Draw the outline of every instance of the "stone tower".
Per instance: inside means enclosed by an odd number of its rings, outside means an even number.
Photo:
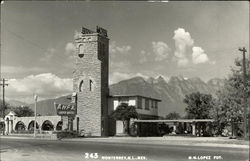
[[[77,117],[78,126],[77,128],[79,131],[84,130],[85,134],[91,136],[108,136],[108,103],[109,89],[108,85],[109,65],[109,41],[106,30],[97,26],[96,32],[83,28],[81,34],[75,37],[76,51],[74,56],[75,60],[75,69],[73,73],[73,90],[77,95],[76,99],[77,107]]]

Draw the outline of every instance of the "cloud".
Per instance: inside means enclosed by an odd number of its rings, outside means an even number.
[[[186,54],[187,47],[189,47],[193,45],[194,44],[194,40],[191,37],[190,33],[185,31],[186,30],[182,28],[178,28],[178,29],[174,31],[174,35],[173,39],[175,40],[175,45],[176,49],[174,53],[174,54],[177,59],[177,63],[179,66],[183,66],[187,65],[189,61],[187,57],[187,52]]]
[[[189,62],[188,58],[180,58],[177,60],[177,64],[179,67],[183,67],[187,66],[187,65]]]
[[[65,53],[68,57],[69,55],[69,58],[73,58],[73,55],[76,51],[76,47],[74,43],[70,42],[68,42],[65,47]]]
[[[31,68],[20,66],[3,66],[1,67],[1,71],[2,73],[15,74],[25,73],[32,72],[39,72],[44,71],[44,68],[36,67],[29,67]]]
[[[129,45],[118,46],[114,40],[113,42],[111,42],[109,46],[109,50],[111,54],[125,54],[129,53],[130,49],[131,51],[131,46]]]
[[[127,70],[131,64],[130,65],[129,56],[131,56],[130,52],[132,48],[131,47],[130,45],[126,45],[118,46],[114,40],[113,42],[111,42],[109,46],[110,62],[110,68],[111,70],[116,69],[123,70]]]
[[[147,62],[147,55],[149,55],[149,53],[146,53],[143,49],[140,53],[140,56],[139,63],[142,64],[146,62]]]
[[[39,60],[44,61],[49,61],[54,55],[56,50],[53,48],[48,48],[46,52],[45,51],[44,56]]]
[[[216,64],[216,61],[209,61],[209,64],[213,65]]]
[[[42,99],[52,98],[60,96],[71,93],[73,88],[72,87],[72,79],[70,78],[61,78],[51,73],[45,73],[41,74],[35,75],[30,75],[21,79],[9,79],[8,81],[9,85],[8,88],[8,92],[6,92],[6,97],[9,99],[19,100],[32,101],[33,95],[35,93],[40,97],[40,101]]]
[[[121,53],[127,53],[131,50],[131,46],[123,46],[121,47],[116,47],[116,50]]]
[[[161,41],[155,42],[154,40],[152,43],[152,49],[153,53],[146,52],[145,50],[141,50],[139,57],[139,63],[142,64],[151,60],[152,61],[161,61],[165,60],[169,57],[169,53],[171,50],[167,44]],[[150,58],[154,57],[154,59],[153,60]]]
[[[192,54],[192,60],[194,64],[197,64],[209,62],[209,59],[207,55],[201,47],[196,47],[195,45],[192,49],[193,53]]]
[[[166,43],[162,42],[163,41],[160,41],[156,42],[152,42],[152,45],[153,51],[155,55],[155,61],[160,61],[164,60],[168,58],[169,53],[171,50]]]
[[[126,68],[131,64],[129,63],[131,62],[127,61],[123,60],[125,61],[110,61],[110,67],[114,69],[122,69]]]

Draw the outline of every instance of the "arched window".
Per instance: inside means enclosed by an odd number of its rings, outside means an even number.
[[[21,121],[17,122],[17,123],[15,127],[15,130],[18,131],[24,131],[25,130],[25,126],[23,122]]]
[[[81,59],[84,55],[84,46],[81,44],[79,47],[79,53],[78,55]]]
[[[82,92],[83,90],[83,81],[82,79],[79,85],[79,92]]]
[[[90,78],[89,83],[89,91],[92,91],[93,82]]]
[[[28,126],[28,130],[30,131],[34,130],[34,120],[30,122]],[[36,129],[39,129],[39,126],[37,122],[36,123]]]
[[[60,131],[61,129],[62,131],[63,122],[61,121],[59,121],[56,126],[56,130]]]
[[[52,125],[51,121],[47,120],[43,122],[45,123],[42,124],[42,130],[48,131],[52,131],[54,128],[53,123]]]

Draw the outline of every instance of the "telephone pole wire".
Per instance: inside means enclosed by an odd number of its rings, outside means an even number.
[[[5,86],[9,86],[8,85],[6,82],[7,80],[3,78],[1,81],[3,82],[0,84],[0,86],[2,86],[3,90],[3,94],[2,101],[3,99],[2,113],[3,120],[4,120],[5,114]],[[5,133],[5,126],[3,126],[3,136]]]
[[[242,63],[243,67],[242,66],[243,70],[243,79],[244,91],[243,89],[244,94],[243,98],[244,114],[244,118],[243,116],[244,122],[243,121],[244,131],[244,138],[247,139],[247,94],[246,90],[247,86],[246,81],[246,55],[247,49],[246,51],[245,47],[241,48],[239,48],[239,52],[240,50],[243,54],[243,65]]]

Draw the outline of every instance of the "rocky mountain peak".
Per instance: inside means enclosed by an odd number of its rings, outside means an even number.
[[[162,76],[158,76],[156,80],[156,82],[160,84],[165,83],[166,83],[166,81]]]
[[[145,79],[139,76],[135,77],[134,77],[127,80],[124,80],[117,83],[122,83],[120,84],[124,83],[128,83],[129,81],[130,84],[137,83],[135,84],[140,83],[144,84],[146,81],[144,80]]]
[[[175,83],[179,83],[185,81],[184,77],[182,76],[172,76],[169,81],[170,84]]]
[[[151,84],[155,83],[155,79],[152,77],[148,77],[150,78],[146,79],[146,83],[147,81],[150,85]]]
[[[206,83],[203,81],[198,77],[191,77],[193,78],[189,78],[188,80],[195,83]]]
[[[214,78],[210,80],[206,83],[212,86],[216,86],[221,87],[224,85],[224,79]]]

